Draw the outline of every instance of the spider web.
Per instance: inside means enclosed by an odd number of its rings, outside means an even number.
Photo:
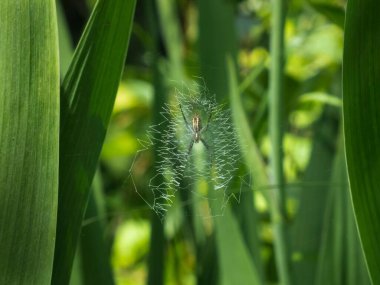
[[[209,209],[210,216],[223,214],[224,209],[231,197],[239,202],[241,189],[234,181],[237,177],[240,164],[240,156],[239,147],[229,111],[225,106],[217,104],[215,96],[210,96],[207,88],[194,84],[189,88],[176,89],[173,101],[165,105],[161,113],[162,121],[157,125],[150,126],[147,132],[146,139],[140,141],[142,149],[138,151],[130,170],[130,174],[133,180],[133,170],[137,156],[146,151],[151,151],[155,154],[154,175],[149,182],[150,195],[140,192],[135,185],[135,190],[158,215],[162,219],[181,193],[180,191],[191,191],[191,201],[202,201],[218,200],[219,211]],[[188,124],[192,123],[192,118],[198,115],[204,128],[209,122],[206,130],[200,134],[202,141],[194,142],[194,132],[191,125],[187,125],[181,113],[180,104]],[[189,152],[189,147],[192,142],[194,143]]]

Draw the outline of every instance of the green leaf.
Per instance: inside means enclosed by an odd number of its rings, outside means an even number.
[[[42,1],[32,0],[24,1],[2,0],[0,6],[0,176],[0,284],[50,284],[54,252],[58,193],[59,87],[58,41],[55,6],[55,1]]]
[[[258,276],[261,282],[259,283],[264,283],[264,267],[261,252],[261,242],[259,238],[259,233],[261,229],[260,224],[259,216],[255,207],[255,196],[251,186],[248,182],[246,183],[241,181],[241,177],[237,176],[239,177],[235,177],[240,185],[237,186],[241,188],[240,200],[240,204],[232,204],[234,211],[235,215],[240,227],[241,234],[245,243],[248,252],[253,260],[254,264],[256,267]]]
[[[229,206],[227,206],[224,215],[214,217],[214,222],[216,234],[216,242],[218,254],[218,259],[220,271],[220,284],[226,285],[243,284],[261,284],[260,278],[255,266],[253,263],[248,250],[245,244],[235,217],[233,215]],[[213,189],[212,197],[216,197],[221,194]],[[216,209],[220,209],[220,205],[211,205]],[[219,198],[214,200],[222,199],[220,196]],[[215,204],[212,201],[211,204]]]
[[[59,191],[59,201],[57,237],[53,275],[53,284],[68,284],[76,246],[80,231],[85,208],[88,198],[90,186],[94,175],[100,151],[103,143],[114,102],[119,81],[123,68],[130,35],[135,5],[136,1],[110,1],[100,0],[95,7],[85,31],[75,52],[74,57],[64,80],[61,92],[61,119]]]
[[[331,171],[326,171],[326,169],[331,169],[333,165],[333,161],[335,154],[335,150],[332,146],[336,140],[336,109],[326,108],[321,117],[316,123],[313,128],[313,147],[310,159],[303,178],[304,186],[299,197],[299,207],[292,226],[291,230],[292,254],[294,258],[294,273],[295,281],[299,284],[306,283],[310,284],[314,282],[317,266],[317,261],[322,239],[324,235],[323,231],[328,193],[331,176]]]
[[[325,284],[329,283],[336,284],[342,284],[342,278],[344,270],[343,260],[345,257],[343,256],[345,243],[344,239],[348,238],[346,230],[346,221],[345,212],[347,207],[349,207],[347,196],[347,184],[346,171],[344,161],[342,140],[340,136],[340,142],[338,145],[338,150],[335,156],[331,178],[330,188],[325,202],[326,206],[321,213],[324,213],[324,221],[323,228],[319,229],[322,234],[319,240],[319,260],[316,272],[315,284]]]
[[[57,2],[57,11],[58,29],[59,49],[60,63],[60,67],[61,77],[63,77],[66,73],[68,69],[73,55],[73,51],[74,49],[72,44],[70,35],[68,25],[65,18],[64,12],[62,6],[58,0]]]
[[[93,179],[92,189],[87,206],[79,243],[77,249],[70,279],[70,285],[95,284],[114,284],[113,276],[111,267],[110,248],[110,242],[105,238],[106,214],[104,195],[102,185],[103,181],[100,173],[98,170]]]
[[[214,0],[202,1],[198,1],[199,11],[198,23],[199,37],[198,43],[199,51],[199,59],[201,70],[200,74],[203,76],[206,85],[211,94],[215,94],[218,101],[224,100],[227,95],[226,90],[228,90],[228,80],[226,60],[226,55],[229,54],[236,56],[237,52],[237,38],[235,28],[235,9],[233,1],[226,1]]]
[[[352,204],[349,195],[347,173],[346,165],[345,161],[342,134],[340,134],[332,172],[331,182],[327,202],[326,210],[324,213],[324,222],[319,252],[319,259],[316,277],[315,284],[370,284],[370,282],[366,268],[360,244],[353,214]]]
[[[306,93],[300,96],[298,101],[301,103],[317,102],[320,103],[337,107],[341,107],[342,105],[341,99],[335,96],[321,92],[309,92],[311,93]]]
[[[244,152],[243,156],[252,176],[254,187],[262,187],[268,185],[268,179],[265,172],[265,166],[257,146],[251,134],[250,128],[243,109],[238,87],[234,65],[232,59],[228,57],[227,64],[229,80],[228,79],[230,97],[232,118],[236,129],[239,140],[241,150]],[[254,260],[258,272],[261,272],[263,267],[260,254],[260,248],[258,238],[257,223],[259,219],[253,203],[254,199],[253,191],[251,188],[249,192],[243,193],[241,198],[244,200],[240,206],[238,211],[240,220],[242,224],[242,228],[243,234],[247,241],[248,248]],[[261,281],[262,277],[257,276],[256,279]]]
[[[234,124],[236,127],[237,135],[239,139],[240,147],[247,155],[243,155],[246,164],[249,168],[252,174],[255,188],[265,187],[268,186],[269,181],[265,169],[265,165],[255,141],[252,136],[250,127],[243,108],[243,104],[238,89],[235,67],[232,59],[228,58],[227,62],[228,68],[228,75],[229,91],[232,117]]]
[[[101,173],[98,171],[95,176],[92,186],[92,192],[89,198],[88,205],[86,210],[85,217],[89,222],[85,225],[84,224],[80,237],[80,246],[78,247],[80,254],[80,258],[82,266],[82,275],[84,284],[114,284],[110,261],[110,246],[105,237],[105,209],[102,185]]]
[[[380,114],[379,110],[380,102],[380,18],[378,14],[380,3],[376,0],[349,0],[347,5],[343,62],[343,93],[344,127],[347,163],[353,203],[360,236],[369,271],[374,284],[380,284],[380,244],[378,240],[380,233],[380,182],[379,178],[380,168]]]

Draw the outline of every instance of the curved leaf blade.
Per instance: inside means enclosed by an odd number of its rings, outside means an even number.
[[[231,112],[241,150],[246,164],[254,181],[256,187],[261,187],[269,184],[265,171],[264,163],[261,158],[258,148],[251,134],[249,125],[242,106],[236,75],[236,71],[233,60],[230,56],[228,56],[226,62],[228,73],[229,96],[231,107]],[[241,196],[244,199],[248,199],[239,206],[239,210],[244,226],[241,237],[245,237],[247,244],[242,244],[242,247],[246,250],[251,253],[252,261],[254,269],[254,283],[248,283],[251,284],[259,284],[263,283],[263,266],[260,254],[260,243],[258,239],[258,216],[254,204],[254,194],[252,189]],[[231,213],[231,226],[234,227],[233,223],[235,222]],[[233,239],[240,237],[240,233],[239,231]]]
[[[58,189],[59,101],[58,40],[55,9],[55,1],[42,1],[36,0],[22,1],[2,0],[0,4],[0,179],[0,284],[50,284],[55,241]]]
[[[260,276],[247,248],[237,222],[229,206],[226,208],[223,217],[215,216],[214,219],[216,235],[216,244],[218,251],[218,259],[220,271],[220,284],[227,285],[240,284],[250,284],[254,285],[258,284],[262,284]],[[219,204],[216,208],[219,208]]]
[[[374,284],[380,283],[380,246],[378,239],[380,232],[380,185],[379,181],[380,165],[380,114],[379,110],[380,102],[380,28],[380,18],[378,14],[380,7],[379,1],[374,0],[349,0],[346,15],[343,66],[343,106],[346,153],[352,200],[361,240],[371,278]]]
[[[53,284],[68,284],[75,251],[88,198],[90,187],[94,174],[112,110],[127,51],[136,0],[127,1],[123,0],[111,1],[99,0],[96,5],[85,30],[64,80],[61,92],[61,128],[60,147],[59,200],[57,234],[57,239],[53,275]]]

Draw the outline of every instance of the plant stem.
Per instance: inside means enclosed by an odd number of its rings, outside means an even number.
[[[161,111],[166,101],[166,92],[164,84],[164,80],[160,66],[160,55],[158,51],[159,42],[158,17],[156,13],[156,1],[152,0],[147,1],[146,10],[146,16],[149,21],[149,29],[155,42],[152,47],[152,52],[154,56],[152,69],[153,67],[154,102],[154,106],[153,123],[159,127],[159,132],[163,132],[163,125],[159,125],[161,118],[160,111]],[[155,284],[156,285],[160,285],[164,284],[164,273],[165,269],[164,254],[165,238],[163,225],[156,213],[152,211],[151,224],[150,246],[148,262],[148,274],[146,284],[149,285]],[[155,144],[153,151],[155,159],[157,160],[159,156],[159,149],[162,143],[162,140],[157,140],[158,144]],[[164,183],[162,175],[160,176],[160,183]]]
[[[288,250],[288,245],[287,241],[284,221],[286,212],[285,207],[284,178],[282,161],[283,161],[282,143],[283,133],[283,79],[284,45],[284,25],[286,14],[286,4],[285,0],[273,0],[272,5],[272,28],[270,41],[271,47],[271,61],[269,94],[269,127],[270,137],[272,144],[272,155],[270,160],[270,164],[272,173],[272,183],[277,186],[274,190],[271,196],[273,205],[272,214],[272,220],[274,236],[274,243],[276,262],[279,278],[281,284],[291,284]]]

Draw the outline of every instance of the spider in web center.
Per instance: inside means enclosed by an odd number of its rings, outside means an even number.
[[[197,114],[194,115],[192,119],[192,124],[190,125],[184,114],[181,104],[179,104],[182,115],[187,128],[188,128],[193,135],[190,143],[188,149],[188,154],[190,153],[193,147],[194,143],[197,143],[202,142],[206,149],[209,149],[209,145],[206,142],[202,137],[202,132],[203,134],[206,130],[207,131],[212,114],[211,111],[208,117],[206,125],[202,128],[202,122],[201,117]]]

